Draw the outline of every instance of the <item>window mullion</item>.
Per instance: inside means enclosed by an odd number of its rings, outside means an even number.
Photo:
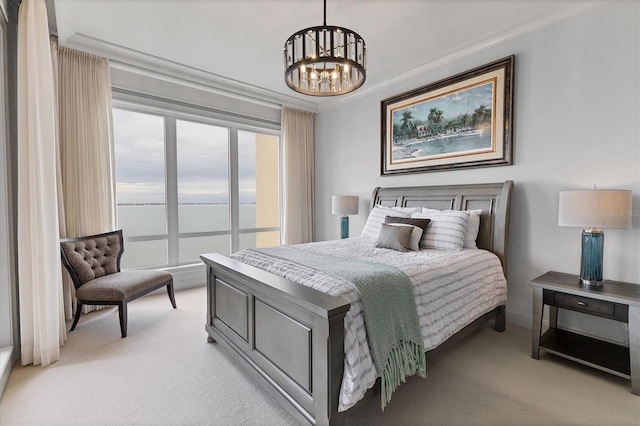
[[[239,238],[239,194],[238,151],[238,129],[235,127],[230,127],[229,167],[229,181],[231,232],[231,252],[234,253],[239,250],[240,245]]]
[[[165,135],[166,181],[167,224],[168,238],[168,261],[169,265],[178,265],[179,261],[179,246],[178,233],[179,235],[178,198],[177,169],[177,142],[176,119],[173,117],[165,117]]]

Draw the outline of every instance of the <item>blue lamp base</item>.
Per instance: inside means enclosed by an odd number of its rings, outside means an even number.
[[[349,237],[349,220],[348,216],[342,216],[341,219],[341,239],[344,239]]]
[[[600,229],[585,229],[582,233],[582,243],[580,280],[583,285],[592,286],[603,286],[603,256],[604,234]]]

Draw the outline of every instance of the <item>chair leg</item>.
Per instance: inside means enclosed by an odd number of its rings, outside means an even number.
[[[83,303],[77,302],[76,307],[76,312],[75,314],[73,323],[71,327],[70,332],[74,330],[79,320],[81,314],[82,308],[82,304]]]
[[[126,338],[127,336],[127,303],[125,302],[120,302],[118,306],[119,306],[119,315],[121,332],[122,338]]]
[[[167,292],[172,305],[174,309],[176,308],[176,304],[174,294],[174,289],[173,282],[172,282],[167,285]]]

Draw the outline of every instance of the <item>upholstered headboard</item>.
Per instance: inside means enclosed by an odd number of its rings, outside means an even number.
[[[504,272],[506,277],[506,257],[509,231],[510,197],[514,184],[511,180],[500,183],[436,186],[374,188],[372,199],[372,207],[379,204],[389,206],[412,207],[424,207],[443,210],[467,210],[482,209],[480,229],[476,243],[479,248],[488,250],[496,254],[502,262]]]

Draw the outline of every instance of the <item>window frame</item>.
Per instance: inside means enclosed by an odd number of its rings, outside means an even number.
[[[112,108],[127,111],[163,117],[165,162],[164,166],[166,199],[165,204],[167,223],[167,234],[161,234],[134,236],[124,236],[124,242],[167,241],[167,262],[146,266],[134,267],[130,269],[150,269],[162,267],[173,267],[198,264],[202,263],[201,259],[179,262],[179,244],[181,238],[217,236],[230,235],[230,252],[234,253],[240,249],[240,234],[280,231],[280,242],[282,237],[282,196],[283,192],[282,151],[282,138],[279,126],[267,121],[243,116],[238,119],[231,114],[222,114],[218,111],[199,106],[159,99],[154,97],[120,92],[114,88],[112,95]],[[180,120],[226,128],[229,135],[228,181],[230,218],[229,230],[180,233],[178,219],[177,129],[176,120]],[[278,162],[278,192],[279,224],[275,227],[239,228],[239,170],[238,131],[257,133],[278,137]],[[116,177],[114,172],[114,182]]]

